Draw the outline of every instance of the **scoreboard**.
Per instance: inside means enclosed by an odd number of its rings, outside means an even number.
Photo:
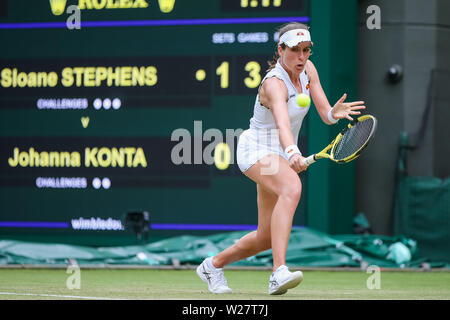
[[[258,87],[274,54],[278,37],[276,30],[282,24],[293,21],[309,24],[309,0],[58,0],[40,1],[12,0],[1,2],[0,9],[0,157],[0,231],[2,235],[42,235],[90,239],[81,242],[96,244],[107,238],[121,239],[128,235],[124,222],[125,213],[132,211],[147,211],[150,216],[150,236],[163,236],[185,233],[251,229],[257,225],[256,185],[239,171],[234,156],[239,133],[248,128]],[[293,224],[301,227],[305,223],[306,201],[302,201]],[[305,134],[308,124],[306,119],[299,139],[303,153],[307,152]]]

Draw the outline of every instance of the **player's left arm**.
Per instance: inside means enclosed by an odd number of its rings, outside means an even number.
[[[348,102],[349,103],[344,102],[348,94],[344,94],[336,103],[333,108],[331,106],[325,94],[320,82],[319,76],[317,70],[312,62],[308,60],[305,67],[307,75],[309,79],[310,85],[310,91],[311,97],[321,118],[324,123],[329,124],[333,124],[328,117],[328,113],[331,109],[331,114],[334,119],[341,119],[346,118],[353,121],[352,115],[359,115],[360,111],[357,110],[365,109],[364,101]]]

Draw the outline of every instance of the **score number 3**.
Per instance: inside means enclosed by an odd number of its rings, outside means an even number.
[[[245,71],[249,72],[249,77],[244,78],[244,82],[247,87],[252,89],[257,87],[260,84],[261,80],[261,74],[260,76],[261,67],[259,63],[255,61],[249,61],[245,66]]]
[[[261,72],[261,67],[259,63],[255,61],[249,61],[245,66],[245,71],[247,71],[249,76],[244,79],[244,83],[248,88],[252,89],[258,87],[261,81],[261,77],[260,70]],[[229,62],[225,61],[218,66],[216,70],[216,75],[220,76],[220,86],[223,90],[229,87]]]

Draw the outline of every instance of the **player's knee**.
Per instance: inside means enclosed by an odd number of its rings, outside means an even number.
[[[260,247],[260,250],[263,251],[271,248],[271,236],[270,232],[266,233],[259,233],[257,238],[259,247]]]
[[[297,176],[297,179],[293,179],[287,183],[286,184],[283,188],[279,196],[291,203],[294,205],[296,205],[299,203],[301,195],[301,190],[302,188],[301,183],[299,178]]]

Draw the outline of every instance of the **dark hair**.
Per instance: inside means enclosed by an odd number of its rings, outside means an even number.
[[[291,22],[281,26],[278,30],[279,34],[279,38],[285,33],[291,30],[298,29],[302,29],[309,30],[308,26],[304,24],[296,22]],[[277,50],[276,48],[272,61],[268,61],[269,69],[266,71],[268,71],[272,70],[275,66],[279,58],[278,49]],[[286,49],[286,44],[283,43],[280,45],[284,51],[285,47]],[[278,44],[277,47],[278,48]]]

